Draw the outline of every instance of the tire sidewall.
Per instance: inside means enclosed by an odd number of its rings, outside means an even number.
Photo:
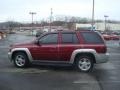
[[[79,55],[81,56],[77,56],[75,64],[75,66],[78,71],[85,72],[91,72],[93,68],[94,64],[93,62],[93,58],[89,56],[85,55]],[[91,65],[89,69],[87,70],[83,70],[80,68],[79,67],[79,62],[82,58],[86,58],[89,59]]]
[[[26,54],[22,52],[19,52],[15,53],[15,54],[13,58],[13,62],[15,66],[19,68],[23,68],[27,66],[29,62],[28,58]],[[19,56],[20,54],[23,58],[24,56],[25,61],[24,65],[21,66],[17,65],[16,60],[17,56]]]

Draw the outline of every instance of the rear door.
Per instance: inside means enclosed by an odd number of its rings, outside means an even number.
[[[59,50],[60,60],[65,61],[65,62],[70,60],[72,52],[76,49],[79,48],[79,44],[78,37],[75,32],[66,33],[68,32],[64,33],[61,33],[60,37],[61,35],[61,44],[59,46]]]

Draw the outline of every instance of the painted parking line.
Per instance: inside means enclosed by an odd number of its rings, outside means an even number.
[[[95,81],[76,81],[73,83],[80,84],[87,84],[92,83],[93,84],[97,84],[97,82]],[[116,80],[112,81],[114,80],[111,80],[107,81],[99,81],[99,83],[120,83],[120,80]]]
[[[79,76],[75,81],[74,79],[73,84],[75,84],[80,85],[78,84],[82,85],[81,84],[83,85],[79,88],[82,88],[84,90],[101,90],[100,85],[99,87],[99,83],[92,75],[86,74],[82,74],[84,75],[79,75]]]
[[[32,74],[37,73],[41,73],[48,72],[48,70],[44,70],[36,69],[20,69],[14,68],[16,69],[10,68],[6,68],[4,69],[0,69],[0,72],[9,73],[31,73]]]

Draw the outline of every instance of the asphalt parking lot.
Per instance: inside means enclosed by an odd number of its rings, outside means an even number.
[[[76,71],[71,67],[66,67],[50,66],[46,66],[34,65],[28,68],[24,69],[19,69],[13,66],[12,62],[11,64],[8,58],[7,53],[9,49],[9,45],[16,43],[24,42],[28,42],[34,40],[35,38],[36,37],[19,34],[15,34],[13,35],[8,35],[7,38],[0,40],[0,90],[120,90],[120,76],[119,78],[120,70],[120,47],[118,43],[118,41],[107,41],[108,51],[110,54],[110,59],[108,63],[101,64],[97,65],[95,65],[93,72],[89,73],[84,73]]]

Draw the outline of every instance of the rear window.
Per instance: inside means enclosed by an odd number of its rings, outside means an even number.
[[[81,33],[84,39],[85,43],[91,43],[100,44],[104,43],[103,40],[100,35],[94,32],[95,33],[91,32],[83,32]]]
[[[62,43],[68,44],[66,43],[70,44],[69,43],[75,44],[78,43],[78,39],[76,35],[76,33],[62,33]]]

